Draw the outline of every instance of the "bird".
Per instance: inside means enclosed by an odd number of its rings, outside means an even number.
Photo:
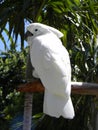
[[[63,33],[61,32],[57,29],[53,27],[49,26],[45,24],[39,23],[30,23],[27,27],[27,40],[30,50],[30,57],[31,63],[34,69],[33,69],[32,73],[33,77],[38,78],[40,79],[42,83],[45,88],[43,106],[43,113],[49,116],[57,118],[61,117],[61,116],[67,119],[73,119],[75,115],[74,107],[72,102],[71,95],[71,66],[69,54],[67,50],[63,45],[62,40],[61,42],[61,37],[63,37]]]

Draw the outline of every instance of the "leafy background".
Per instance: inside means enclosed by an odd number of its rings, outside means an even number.
[[[26,82],[25,74],[26,66],[26,59],[28,52],[28,48],[29,47],[25,48],[24,41],[25,28],[26,22],[40,22],[54,27],[58,29],[64,33],[64,37],[62,38],[62,42],[69,52],[71,61],[72,69],[72,81],[94,82],[98,83],[98,0],[76,0],[72,1],[66,0],[27,0],[29,1],[24,0],[18,1],[20,0],[0,0],[0,38],[3,43],[5,47],[5,51],[0,53],[0,128],[2,130],[2,126],[4,126],[3,130],[8,130],[10,122],[16,114],[23,113],[23,106],[24,94],[17,93],[16,90],[17,86],[22,83]],[[38,120],[36,130],[51,130],[59,130],[63,129],[70,130],[70,129],[77,130],[91,130],[89,129],[95,130],[94,125],[94,105],[93,101],[96,102],[96,98],[91,96],[72,95],[74,105],[76,114],[75,118],[72,120],[66,120],[61,117],[58,119],[47,116],[45,116],[40,120]],[[42,112],[42,106],[43,94],[34,94],[34,102],[33,115]],[[7,43],[5,38],[2,33],[4,30],[9,38],[9,49],[7,49]],[[15,48],[20,44],[20,51]],[[19,35],[21,40],[19,44],[18,37]],[[8,28],[6,28],[6,24],[8,24]],[[7,125],[3,125],[3,121],[5,124]]]

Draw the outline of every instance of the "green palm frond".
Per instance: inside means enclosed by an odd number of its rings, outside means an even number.
[[[9,49],[14,50],[16,49],[16,44],[13,38],[11,38],[13,37],[9,35],[9,33],[8,29],[4,28],[3,31],[3,32],[2,34],[1,32],[0,38],[3,44],[4,44],[5,50],[8,50],[8,43],[10,43],[9,48]],[[3,35],[3,34],[4,32],[6,36],[6,40]]]
[[[72,24],[77,30],[77,26],[74,26],[78,24],[80,29],[81,29],[87,32],[89,30],[96,34],[98,31],[97,25],[98,23],[98,17],[97,13],[98,7],[98,1],[92,0],[93,1],[89,0],[85,1],[85,0],[82,1],[78,0],[72,1],[64,0],[58,1],[60,0],[54,1],[56,0],[46,0],[48,1],[42,0],[36,0],[38,1],[32,0],[27,0],[29,1],[23,0],[19,1],[15,0],[14,1],[10,0],[2,0],[0,4],[0,21],[1,33],[4,28],[7,22],[9,23],[9,34],[10,36],[13,32],[13,35],[15,35],[15,43],[17,40],[19,34],[21,37],[21,48],[25,47],[24,46],[24,42],[25,24],[25,20],[32,22],[41,22],[51,25],[49,26],[53,26],[59,29],[64,29],[68,31],[70,24]],[[79,19],[77,16],[78,16],[80,17],[80,22]]]

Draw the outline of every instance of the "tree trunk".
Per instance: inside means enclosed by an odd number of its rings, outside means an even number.
[[[32,97],[33,97],[32,93],[26,93],[25,96],[24,109],[24,115],[23,126],[23,130],[31,130],[32,116]]]
[[[33,94],[31,93],[27,93],[25,94],[24,105],[24,115],[23,126],[23,130],[31,130],[32,116],[32,103],[33,99],[31,98],[33,98]],[[27,82],[33,81],[37,80],[36,79],[32,77],[32,74],[33,68],[30,61],[30,55],[28,55],[27,60],[26,76]]]

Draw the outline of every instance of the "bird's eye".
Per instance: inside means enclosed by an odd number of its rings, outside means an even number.
[[[35,29],[35,31],[38,31],[38,29]]]

